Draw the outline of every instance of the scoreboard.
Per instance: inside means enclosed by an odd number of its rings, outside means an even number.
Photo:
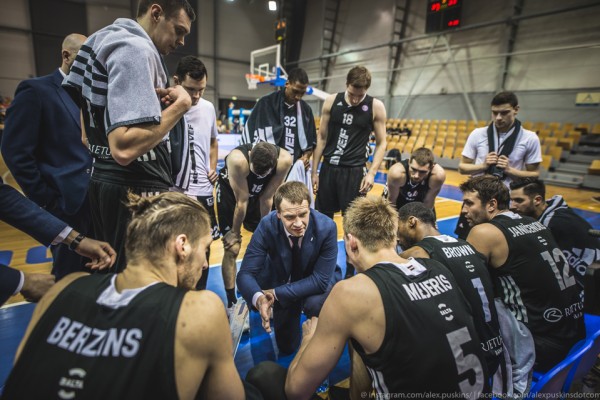
[[[427,0],[426,26],[425,33],[439,32],[449,30],[457,27],[461,25],[461,11],[463,0]]]

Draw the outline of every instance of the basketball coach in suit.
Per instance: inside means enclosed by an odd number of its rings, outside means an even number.
[[[285,355],[293,353],[298,347],[301,341],[300,315],[303,311],[308,318],[318,316],[324,302],[335,282],[341,279],[341,270],[336,266],[338,249],[337,242],[337,227],[333,220],[309,207],[311,198],[306,186],[300,182],[287,182],[279,187],[274,196],[275,209],[261,220],[250,241],[237,276],[238,289],[248,304],[252,304],[260,313],[263,326],[267,332],[271,332],[270,319],[270,309],[273,308],[273,327],[280,354]]]
[[[79,34],[70,34],[63,41],[61,55],[62,65],[50,75],[23,81],[18,85],[13,101],[7,110],[1,148],[4,160],[16,181],[27,197],[52,214],[86,235],[90,232],[90,214],[87,202],[87,193],[92,163],[90,154],[87,148],[82,142],[79,107],[61,85],[64,76],[68,73],[78,51],[86,37]],[[83,269],[86,261],[76,253],[70,251],[64,245],[52,246],[53,262],[52,272],[58,280],[68,273]]]

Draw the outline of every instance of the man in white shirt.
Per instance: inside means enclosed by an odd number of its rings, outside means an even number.
[[[471,132],[464,147],[458,169],[461,174],[473,176],[485,174],[491,174],[501,177],[504,183],[508,187],[512,178],[538,177],[540,164],[542,160],[540,141],[536,133],[522,128],[521,123],[516,117],[520,109],[517,96],[512,92],[500,92],[494,96],[491,102],[492,123],[487,127],[477,128]],[[460,238],[465,239],[468,234],[469,227],[461,214],[455,232]]]
[[[193,56],[185,56],[178,63],[174,77],[174,84],[182,86],[189,94],[192,100],[192,106],[185,115],[191,156],[190,155],[188,168],[182,168],[180,174],[189,174],[189,176],[178,176],[177,182],[179,189],[183,189],[184,193],[190,197],[197,199],[208,211],[210,216],[213,241],[219,238],[219,230],[214,209],[214,185],[217,179],[218,139],[218,134],[215,109],[212,103],[202,98],[207,85],[207,69],[201,60]],[[205,289],[208,276],[208,269],[198,282],[197,289]],[[209,260],[210,248],[207,248],[207,260]],[[185,185],[180,184],[185,181]]]

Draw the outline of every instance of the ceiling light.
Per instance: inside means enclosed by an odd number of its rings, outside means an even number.
[[[277,11],[277,2],[272,0],[271,0],[269,1],[268,2],[268,7],[270,11]]]

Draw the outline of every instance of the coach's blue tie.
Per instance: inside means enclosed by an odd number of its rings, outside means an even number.
[[[300,247],[299,243],[300,237],[292,236],[290,235],[289,237],[292,242],[292,263],[291,278],[291,282],[293,282],[302,279],[302,271],[301,258]]]

